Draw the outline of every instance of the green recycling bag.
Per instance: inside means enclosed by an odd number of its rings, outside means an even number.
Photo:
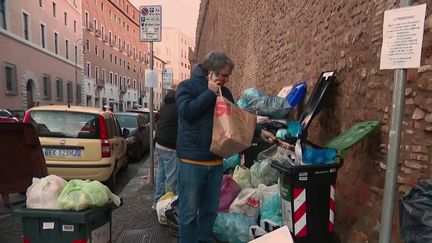
[[[101,207],[106,205],[110,200],[117,206],[121,205],[120,198],[112,193],[109,188],[98,181],[82,180],[70,180],[63,189],[59,196],[58,201],[61,209],[70,210],[74,210],[78,211],[94,207]]]

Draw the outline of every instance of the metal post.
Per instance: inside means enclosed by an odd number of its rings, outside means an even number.
[[[150,113],[150,181],[153,185],[154,183],[154,153],[153,138],[154,140],[153,131],[154,125],[153,106],[154,106],[153,101],[154,97],[153,88],[152,86],[150,89],[149,105]],[[153,52],[153,42],[150,42],[150,69],[153,70],[154,66],[154,62],[153,57],[154,59]]]
[[[379,243],[391,243],[391,236],[393,221],[394,202],[395,198],[398,168],[400,144],[405,103],[405,90],[407,75],[407,69],[397,69],[394,73],[393,104],[392,108],[391,121],[389,135],[389,152],[387,156],[386,168],[386,172],[382,210]],[[400,0],[400,7],[404,7],[412,5],[412,0]]]

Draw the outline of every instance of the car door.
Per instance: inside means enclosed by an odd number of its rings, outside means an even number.
[[[122,130],[120,126],[120,124],[115,116],[116,115],[112,115],[115,126],[117,132],[118,148],[118,158],[121,164],[122,167],[124,162],[126,162],[126,151],[127,145],[125,139],[124,139]]]

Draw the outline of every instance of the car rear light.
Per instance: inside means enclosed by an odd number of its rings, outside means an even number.
[[[26,238],[28,237],[23,237],[23,243],[31,243],[30,239]]]
[[[100,135],[100,139],[106,139],[108,138],[107,133],[105,121],[103,116],[100,116],[99,119]]]
[[[109,140],[105,139],[102,139],[101,142],[101,154],[102,158],[107,158],[111,157],[110,145]]]
[[[72,240],[72,243],[87,243],[87,240]]]
[[[31,111],[29,110],[27,110],[23,119],[23,122],[28,123],[30,118],[30,115]]]

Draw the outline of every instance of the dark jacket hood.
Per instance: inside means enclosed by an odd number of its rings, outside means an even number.
[[[198,64],[193,70],[191,79],[202,81],[207,81],[207,73],[204,69],[202,64]]]
[[[164,103],[167,104],[172,104],[176,102],[175,96],[176,92],[172,90],[169,90],[164,99]]]

